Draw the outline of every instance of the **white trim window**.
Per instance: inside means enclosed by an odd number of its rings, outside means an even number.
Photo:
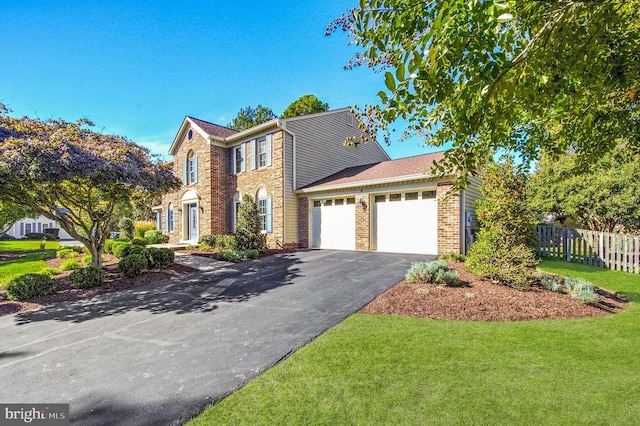
[[[268,134],[261,138],[252,140],[251,143],[251,154],[250,159],[251,169],[257,169],[267,167],[272,165],[272,135]]]
[[[266,189],[262,188],[257,193],[256,201],[259,217],[260,222],[261,230],[267,233],[272,233],[272,197],[268,196],[267,195]]]
[[[235,174],[241,173],[246,171],[246,153],[245,144],[241,144],[233,149],[234,155]]]
[[[25,231],[24,235],[28,234],[33,232],[34,230],[32,232],[32,224],[30,223],[25,223]]]
[[[183,184],[186,185],[197,183],[198,176],[197,175],[197,155],[191,150],[187,153],[187,158],[188,159],[184,160],[183,169]]]

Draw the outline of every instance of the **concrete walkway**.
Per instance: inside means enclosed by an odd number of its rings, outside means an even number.
[[[181,424],[213,402],[225,396],[360,308],[378,294],[401,279],[412,261],[425,260],[425,256],[321,250],[289,253],[236,264],[231,264],[179,256],[178,262],[192,262],[203,270],[181,278],[146,285],[122,292],[103,295],[87,301],[67,302],[44,307],[38,310],[0,318],[0,402],[71,403],[71,423],[86,425],[154,425]]]

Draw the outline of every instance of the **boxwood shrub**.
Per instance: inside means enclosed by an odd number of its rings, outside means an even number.
[[[7,296],[12,300],[25,300],[37,297],[44,296],[55,293],[56,289],[54,281],[47,275],[37,274],[26,274],[13,278],[6,287]]]
[[[69,278],[73,286],[77,288],[90,288],[102,285],[104,282],[104,272],[102,268],[91,266],[87,266],[89,267],[74,270],[69,276]]]
[[[170,236],[162,234],[160,231],[155,230],[145,231],[144,238],[147,240],[148,244],[163,244],[168,242]]]
[[[175,258],[175,254],[172,250],[164,248],[155,248],[151,247],[146,249],[150,257],[149,268],[152,269],[166,269],[174,263]]]
[[[122,258],[118,264],[118,271],[122,273],[125,276],[129,278],[137,277],[147,270],[148,266],[148,261],[147,257],[142,254],[131,254]]]
[[[122,259],[125,255],[124,253],[126,249],[127,250],[130,245],[129,243],[125,242],[117,242],[112,245],[112,254],[116,257],[120,259]]]
[[[80,263],[75,259],[68,259],[64,261],[63,261],[60,267],[61,270],[72,270],[80,268]]]
[[[59,250],[55,253],[57,258],[66,259],[76,258],[78,254],[77,252],[70,248],[66,248],[64,249]]]

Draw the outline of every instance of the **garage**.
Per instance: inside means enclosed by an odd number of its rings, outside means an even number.
[[[315,248],[330,249],[355,250],[356,246],[355,197],[347,197],[345,198],[339,198],[314,200],[312,210],[312,230],[311,247]]]
[[[413,190],[413,191],[378,194],[373,196],[373,242],[373,248],[378,251],[385,252],[432,254],[438,254],[438,209],[435,190]]]

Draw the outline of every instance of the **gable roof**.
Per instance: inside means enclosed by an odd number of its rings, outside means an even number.
[[[210,136],[221,138],[225,138],[239,132],[237,130],[222,126],[189,116],[186,116],[186,118],[191,120],[193,123],[199,127]]]
[[[346,168],[334,174],[306,186],[301,189],[302,192],[308,192],[351,187],[371,184],[382,183],[415,179],[423,179],[430,176],[428,172],[433,168],[433,163],[444,158],[445,151],[438,152],[393,160],[386,161],[365,165]]]

